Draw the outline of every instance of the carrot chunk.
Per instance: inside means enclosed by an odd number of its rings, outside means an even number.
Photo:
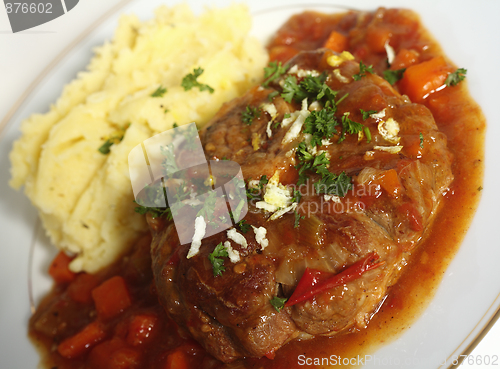
[[[328,48],[334,51],[339,53],[347,49],[348,45],[348,41],[347,37],[340,33],[336,31],[333,31],[329,36],[324,45],[325,48]]]
[[[94,347],[90,353],[88,359],[89,367],[96,369],[135,369],[139,368],[141,357],[141,353],[137,350],[129,346],[122,340],[116,337],[114,338],[103,342]]]
[[[174,350],[174,351],[170,353],[167,357],[166,362],[164,369],[189,369],[189,361],[187,353],[183,351],[179,350]]]
[[[391,70],[396,70],[406,68],[418,63],[419,57],[419,53],[412,49],[400,49],[396,55],[391,65]]]
[[[156,315],[152,314],[145,314],[141,315],[136,315],[130,323],[126,340],[129,345],[134,346],[138,346],[146,342],[154,333],[154,329],[156,325],[158,319]]]
[[[119,314],[131,305],[131,299],[124,279],[120,276],[114,276],[92,290],[92,295],[96,308],[99,317],[106,320],[114,317]]]
[[[442,56],[438,56],[426,61],[409,67],[406,70],[403,77],[400,82],[400,88],[401,92],[409,96],[410,99],[415,102],[421,102],[438,89],[442,88],[448,75],[452,70],[445,60]]]
[[[383,172],[378,175],[375,181],[380,184],[383,189],[391,196],[395,198],[399,197],[402,190],[403,189],[396,172],[394,169],[390,169]]]
[[[59,344],[57,349],[60,355],[64,357],[69,359],[77,357],[81,355],[88,349],[93,346],[100,341],[105,338],[106,334],[102,326],[98,321],[94,321],[86,326],[85,328],[73,336],[66,339]]]
[[[366,35],[366,41],[371,51],[377,53],[381,53],[385,52],[385,46],[389,41],[392,35],[392,31],[387,28],[381,27],[368,27]]]
[[[61,250],[54,259],[50,265],[48,272],[49,274],[54,280],[57,284],[68,283],[74,280],[76,274],[69,269],[69,265],[72,260],[72,258],[67,255]]]
[[[79,273],[74,280],[68,287],[67,292],[69,297],[74,301],[87,304],[92,302],[92,297],[91,293],[94,288],[99,284],[99,280],[97,276],[91,274],[85,273]]]

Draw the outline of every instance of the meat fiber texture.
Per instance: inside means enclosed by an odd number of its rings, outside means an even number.
[[[171,8],[164,6],[157,9],[153,20],[142,22],[133,15],[122,15],[112,40],[97,48],[87,70],[79,73],[76,79],[65,86],[60,97],[46,114],[32,114],[21,125],[22,135],[14,144],[10,157],[12,165],[10,185],[16,189],[24,186],[27,195],[38,210],[45,229],[54,245],[76,256],[70,266],[73,271],[95,272],[113,261],[129,247],[138,235],[148,230],[143,217],[135,213],[127,159],[131,149],[153,135],[171,129],[175,121],[179,125],[196,122],[200,127],[211,118],[224,102],[240,95],[262,78],[262,71],[267,61],[267,53],[257,41],[249,36],[251,21],[248,9],[240,4],[221,9],[210,9],[198,16],[193,14],[187,5],[179,5]],[[192,72],[196,67],[204,70],[198,81],[213,88],[213,93],[194,88],[186,92],[181,85],[182,78]],[[116,138],[107,155],[97,151],[109,138]],[[159,96],[151,96],[160,88],[167,90]]]
[[[250,201],[245,221],[256,229],[266,228],[266,243],[262,242],[262,232],[235,230],[243,235],[246,241],[237,243],[224,231],[204,239],[197,255],[187,259],[189,244],[180,245],[174,225],[165,218],[147,217],[153,236],[152,246],[153,270],[160,301],[169,315],[181,326],[187,329],[209,352],[222,361],[229,362],[239,358],[270,355],[290,340],[338,333],[350,327],[364,328],[383,300],[389,288],[397,279],[415,248],[426,234],[439,208],[440,201],[453,179],[451,168],[452,156],[446,146],[446,136],[439,131],[429,110],[401,95],[382,77],[369,73],[356,80],[352,77],[360,73],[359,64],[347,57],[335,56],[330,60],[331,51],[303,52],[290,61],[288,72],[265,87],[255,87],[242,97],[227,103],[200,133],[208,160],[228,159],[240,164],[247,186],[254,186],[265,175],[268,180],[258,201]],[[327,74],[326,84],[342,99],[335,114],[338,121],[346,116],[368,128],[370,133],[349,134],[341,141],[341,129],[315,147],[305,144],[312,157],[323,155],[329,160],[328,172],[349,175],[352,187],[345,196],[317,194],[311,184],[321,179],[311,171],[307,172],[309,180],[299,202],[292,191],[280,198],[279,191],[297,183],[299,159],[297,152],[300,142],[310,142],[311,136],[305,133],[303,117],[322,107],[313,101],[286,101],[274,91],[282,92],[285,79],[292,74],[299,81],[307,75]],[[275,297],[290,298],[307,266],[334,275],[375,252],[382,264],[349,282],[330,289],[292,306],[277,309],[269,302]],[[224,272],[214,275],[209,256],[218,244],[227,244],[241,257],[232,261],[224,257]],[[249,124],[241,119],[248,106],[261,111]],[[364,117],[361,110],[371,113]]]

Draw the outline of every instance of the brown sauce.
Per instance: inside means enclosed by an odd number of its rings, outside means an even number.
[[[299,354],[306,358],[328,358],[332,357],[351,358],[372,354],[380,346],[388,343],[410,327],[428,305],[467,231],[479,201],[484,169],[484,150],[485,120],[478,105],[469,96],[465,82],[458,85],[435,92],[422,101],[432,112],[440,130],[447,135],[449,147],[454,156],[453,167],[454,180],[441,205],[440,211],[419,247],[415,249],[398,282],[390,288],[388,296],[366,329],[347,332],[331,337],[321,337],[307,341],[294,341],[280,349],[273,361],[266,358],[228,364],[228,368],[301,368]],[[360,16],[355,13],[331,16],[307,13],[295,17],[282,27],[269,46],[271,57],[278,60],[286,60],[300,50],[321,47],[333,29],[347,36],[351,53],[373,65],[378,72],[387,68],[385,62],[386,54],[377,49],[377,37],[389,30],[395,41],[394,47],[396,52],[402,48],[416,50],[421,62],[443,54],[440,48],[421,26],[417,17],[411,12],[392,10],[378,10],[378,15],[382,22],[375,23],[373,13]],[[117,368],[174,368],[166,362],[165,356],[184,346],[188,352],[186,364],[189,368],[216,368],[224,366],[208,356],[201,348],[176,328],[152,297],[154,290],[150,273],[130,263],[131,258],[127,258],[97,275],[97,284],[116,274],[121,275],[134,286],[130,290],[135,302],[120,319],[108,322],[108,333],[119,338],[119,321],[126,321],[139,309],[151,311],[158,316],[161,331],[150,344],[133,348],[139,351],[137,362],[113,366]],[[37,321],[57,302],[68,298],[68,284],[56,285],[52,293],[45,298],[30,321],[30,335],[34,342],[40,343],[47,368],[90,368],[87,354],[75,359],[62,358],[55,348],[65,337],[61,335],[50,336],[37,330]],[[88,316],[92,314],[92,304],[80,303],[78,311],[66,312],[67,318],[76,321],[74,328],[65,330],[65,335],[72,335],[88,322]]]

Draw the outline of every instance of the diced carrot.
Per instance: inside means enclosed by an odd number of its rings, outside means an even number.
[[[179,349],[176,349],[167,356],[166,362],[164,368],[165,369],[188,369],[189,367],[189,361],[187,353]]]
[[[276,353],[275,349],[271,349],[273,350],[268,351],[264,356],[269,359],[271,360],[275,360],[274,359],[276,355]]]
[[[376,177],[375,182],[379,183],[384,190],[391,196],[395,198],[399,197],[403,188],[399,180],[397,173],[394,169],[390,169],[385,171],[381,173]]]
[[[127,343],[133,346],[138,346],[148,341],[153,334],[158,319],[156,315],[152,314],[135,315],[130,323],[127,336]]]
[[[422,102],[429,95],[443,86],[446,79],[449,73],[452,72],[452,69],[441,55],[424,62],[411,66],[407,68],[399,85],[401,92],[409,96],[410,99],[415,102]]]
[[[140,361],[141,355],[139,351],[133,348],[128,347],[124,347],[118,350],[117,350],[111,355],[107,365],[105,369],[135,369],[139,368]]]
[[[339,53],[347,49],[348,45],[348,41],[347,37],[340,33],[336,31],[332,31],[325,43],[324,47],[332,50]]]
[[[67,255],[61,250],[54,259],[50,265],[48,272],[57,284],[68,283],[74,280],[76,274],[69,269],[69,265],[72,260],[72,258]]]
[[[415,135],[416,136],[413,136],[405,137],[405,141],[403,146],[405,154],[413,158],[420,158],[422,157],[423,149],[421,146],[424,144],[421,144],[420,137]]]
[[[67,291],[70,298],[74,301],[87,304],[92,302],[92,297],[91,292],[99,283],[99,279],[94,275],[86,273],[79,273],[76,277],[74,281],[68,286]]]
[[[120,276],[114,276],[104,282],[99,286],[92,290],[92,295],[96,308],[99,317],[103,319],[109,319],[119,314],[131,305],[131,299],[124,279]]]
[[[89,367],[96,369],[127,369],[138,368],[140,364],[141,356],[139,351],[129,346],[122,340],[116,337],[112,339],[101,343],[93,348],[89,355],[88,359]]]
[[[58,351],[60,355],[64,357],[69,359],[77,357],[81,355],[88,349],[93,346],[100,341],[105,338],[106,334],[102,326],[98,321],[94,321],[86,326],[85,328],[73,336],[70,337],[61,342],[58,346]]]
[[[416,50],[410,49],[400,49],[396,55],[391,65],[391,70],[397,70],[410,67],[418,62],[419,58],[419,54]]]
[[[114,337],[110,340],[107,340],[96,345],[90,352],[88,358],[89,367],[96,369],[108,369],[108,362],[110,358],[111,353],[125,346],[125,341],[121,340]]]
[[[373,27],[368,27],[366,35],[366,41],[371,51],[378,53],[385,52],[385,47],[386,43],[391,39],[392,33],[389,29],[382,27],[375,26]]]

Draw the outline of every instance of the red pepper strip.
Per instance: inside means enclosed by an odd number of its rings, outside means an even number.
[[[308,300],[318,294],[347,283],[358,278],[364,273],[384,264],[385,262],[374,263],[380,257],[374,252],[350,266],[341,272],[324,279],[325,272],[307,268],[297,287],[292,295],[285,304],[285,307],[292,306],[300,302]]]

